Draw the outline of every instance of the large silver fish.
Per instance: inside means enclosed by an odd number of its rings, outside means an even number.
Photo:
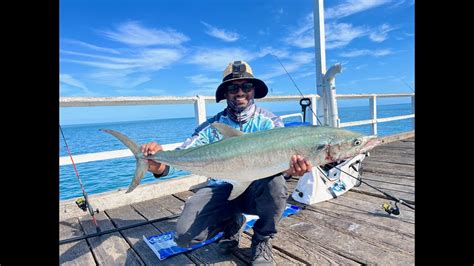
[[[217,123],[211,124],[225,137],[221,140],[207,145],[180,150],[162,151],[150,156],[144,156],[139,145],[120,133],[112,130],[102,129],[102,130],[115,136],[131,150],[137,161],[136,171],[127,193],[132,191],[137,187],[148,168],[147,160],[151,159],[157,162],[164,163],[179,169],[188,171],[192,173],[224,180],[232,184],[233,188],[228,200],[232,200],[245,191],[252,181],[275,175],[288,169],[291,155],[300,155],[307,159],[315,166],[321,165],[350,158],[367,151],[380,143],[374,136],[367,136],[347,130],[339,128],[308,126],[285,127],[245,134],[224,124]]]

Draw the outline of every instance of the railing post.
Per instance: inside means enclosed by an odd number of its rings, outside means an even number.
[[[205,99],[199,95],[196,95],[196,100],[194,104],[195,110],[195,117],[198,125],[206,121]]]
[[[412,109],[412,113],[415,114],[415,98],[414,94],[411,98]],[[413,119],[412,125],[412,129],[415,130],[415,119]]]
[[[313,111],[311,113],[311,119],[312,125],[317,125],[317,105],[316,100],[317,102],[317,97],[315,96],[311,96],[311,108]]]
[[[369,108],[371,113],[372,125],[372,135],[377,135],[377,121],[376,123],[377,115],[376,96],[377,95],[372,95],[370,99],[369,100]]]

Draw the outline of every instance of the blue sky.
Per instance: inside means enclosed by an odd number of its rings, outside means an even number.
[[[60,0],[60,93],[61,97],[82,96],[102,97],[119,96],[178,96],[213,95],[222,78],[223,69],[232,60],[245,60],[249,62],[256,77],[265,81],[270,90],[269,95],[294,95],[298,94],[291,81],[272,54],[277,55],[304,94],[316,93],[316,85],[313,22],[314,0],[290,0],[190,1],[174,0],[150,1],[100,0],[94,1]],[[412,93],[414,88],[414,0],[335,0],[325,2],[326,60],[327,68],[336,63],[342,63],[343,72],[336,76],[337,94],[366,93]],[[172,106],[129,107],[60,108],[61,123],[65,124],[162,118],[193,115],[193,107]],[[224,105],[208,106],[208,116],[221,109]]]

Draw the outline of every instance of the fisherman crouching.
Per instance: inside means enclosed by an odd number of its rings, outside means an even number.
[[[312,168],[312,164],[301,156],[295,154],[289,160],[289,169],[277,175],[253,181],[243,194],[230,201],[227,200],[234,186],[226,182],[211,178],[206,186],[200,189],[190,198],[186,202],[182,213],[177,222],[175,238],[176,243],[182,247],[188,247],[213,237],[220,232],[225,232],[218,244],[219,250],[224,254],[229,254],[238,247],[242,231],[245,224],[245,217],[242,213],[260,216],[252,228],[254,232],[251,243],[251,264],[274,264],[271,241],[277,232],[277,226],[285,208],[288,195],[286,180],[293,176],[301,176]],[[228,107],[197,127],[193,135],[184,142],[178,149],[185,149],[212,143],[223,138],[221,134],[210,124],[214,122],[222,123],[246,133],[261,131],[284,126],[280,118],[272,113],[256,105],[254,99],[264,98],[268,92],[266,84],[261,80],[254,77],[250,65],[244,61],[232,61],[224,70],[222,83],[218,87],[216,91],[216,102],[226,99]],[[157,178],[172,174],[177,170],[170,166],[149,160],[149,170]],[[145,156],[153,154],[162,150],[162,146],[155,142],[142,144],[141,149]]]

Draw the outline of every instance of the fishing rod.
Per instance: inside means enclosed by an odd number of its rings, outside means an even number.
[[[95,217],[95,212],[99,213],[98,209],[94,211],[94,210],[88,199],[88,197],[78,172],[67,143],[66,139],[62,130],[61,124],[60,126],[59,124],[60,131],[62,136],[65,143],[66,148],[73,165],[75,172],[81,188],[82,189],[83,199],[81,198],[76,200],[76,205],[84,211],[89,211],[89,213],[92,217],[93,223],[95,224],[97,233],[98,232],[102,231],[101,230]]]
[[[415,208],[404,201],[381,190],[377,188],[362,180],[361,178],[355,177],[349,173],[348,173],[341,169],[336,166],[332,166],[336,169],[359,181],[360,182],[365,184],[372,188],[381,193],[390,199],[395,201],[395,207],[393,207],[389,204],[385,202],[382,206],[385,211],[390,214],[398,215],[400,213],[399,210],[397,203],[403,204],[405,206],[413,210],[415,210]],[[305,98],[305,97],[300,90],[291,76],[282,63],[276,55],[272,54],[277,60],[280,64],[302,97]],[[321,121],[318,118],[311,106],[308,106],[313,114],[316,118],[320,125],[322,125]],[[327,174],[322,173],[325,175]],[[321,168],[320,171],[322,171]]]

